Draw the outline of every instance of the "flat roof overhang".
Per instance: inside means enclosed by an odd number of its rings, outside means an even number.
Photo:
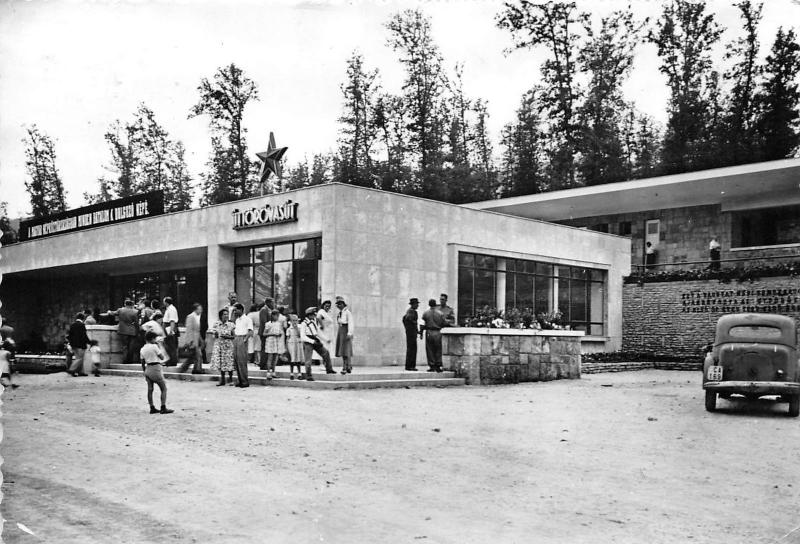
[[[28,270],[17,272],[5,272],[4,276],[27,279],[46,279],[56,277],[79,277],[85,275],[95,275],[106,274],[115,276],[141,273],[207,267],[207,247],[202,247],[195,248],[139,255],[52,267]]]
[[[722,205],[723,211],[728,211],[796,204],[800,204],[800,159],[781,160],[600,185],[465,204],[470,208],[547,221],[559,221],[580,218],[705,205]]]

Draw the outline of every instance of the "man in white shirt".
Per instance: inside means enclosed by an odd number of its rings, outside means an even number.
[[[237,376],[238,382],[235,387],[245,388],[249,387],[248,372],[248,341],[254,332],[254,325],[252,319],[244,314],[244,306],[240,303],[235,303],[233,317],[235,322],[234,335],[234,362],[237,372]]]
[[[169,357],[168,365],[177,365],[179,360],[178,353],[178,321],[179,319],[177,310],[174,305],[171,297],[165,297],[163,301],[165,308],[163,321],[164,325],[165,333],[164,347]]]
[[[305,312],[305,317],[300,326],[300,337],[303,344],[306,375],[306,381],[314,381],[311,369],[312,355],[315,350],[321,356],[326,369],[326,373],[331,374],[335,373],[333,370],[329,353],[320,340],[316,315],[317,311],[317,307],[308,307]]]

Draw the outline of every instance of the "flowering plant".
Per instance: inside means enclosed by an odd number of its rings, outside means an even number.
[[[510,328],[517,329],[562,330],[570,328],[564,322],[562,312],[536,313],[533,308],[519,308],[515,307],[504,311],[491,307],[487,305],[477,309],[473,315],[462,318],[461,325],[467,327]]]

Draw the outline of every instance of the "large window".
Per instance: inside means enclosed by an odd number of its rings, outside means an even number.
[[[800,243],[800,206],[785,206],[781,207],[737,212],[732,212],[732,247],[752,247]]]
[[[604,335],[605,296],[605,271],[573,266],[556,265],[548,263],[459,252],[458,263],[458,313],[461,320],[465,320],[482,308],[486,306],[508,311],[513,308],[533,310],[536,314],[542,313],[549,314],[560,312],[564,321],[574,330],[580,330],[592,335]]]
[[[321,257],[321,237],[305,240],[272,244],[255,247],[237,248],[235,254],[235,289],[239,300],[246,308],[253,303],[261,303],[267,297],[273,298],[278,306],[283,306],[298,311],[318,303],[318,291],[319,261]]]

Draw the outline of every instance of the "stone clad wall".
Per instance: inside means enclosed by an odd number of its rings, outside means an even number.
[[[646,283],[642,286],[635,284],[625,284],[623,291],[623,351],[643,352],[673,355],[698,355],[702,346],[714,340],[716,324],[719,317],[729,313],[755,312],[760,313],[776,313],[791,316],[800,323],[800,278],[780,277],[744,283],[721,283],[717,280],[705,281]]]
[[[443,366],[455,372],[457,377],[465,377],[467,384],[482,385],[563,379],[576,379],[580,377],[581,354],[580,341],[582,334],[559,331],[524,331],[466,328],[455,328],[443,330]]]

